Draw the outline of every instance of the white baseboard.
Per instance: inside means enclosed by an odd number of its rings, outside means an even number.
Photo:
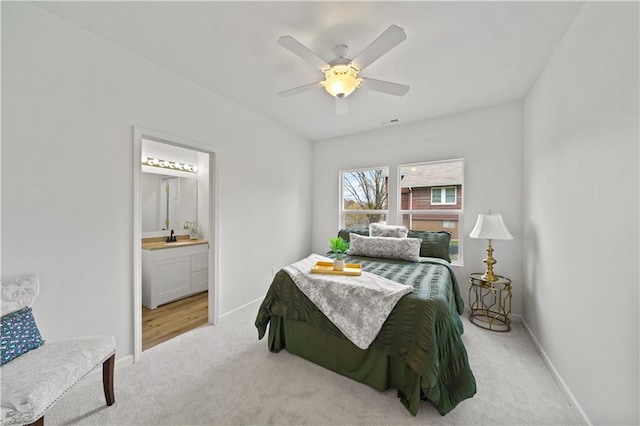
[[[574,396],[570,389],[562,378],[557,370],[533,333],[526,322],[527,321],[521,320],[522,324],[534,343],[545,363],[565,394],[575,406],[578,410],[584,421],[589,425],[593,425],[585,412]]]
[[[220,315],[220,319],[235,312],[253,304],[260,302],[264,299],[264,296],[253,301],[247,303],[230,311]]]
[[[134,364],[134,359],[133,355],[128,355],[124,357],[119,359],[116,359],[116,368],[119,368]]]
[[[559,385],[562,390],[579,412],[586,424],[592,425],[592,423],[580,405],[567,385],[564,381],[546,353],[522,316],[517,314],[511,314],[511,318],[513,322],[518,322],[522,323],[527,333],[533,341],[545,364],[550,371],[552,375]],[[469,305],[465,305],[465,314],[469,315]]]
[[[90,382],[102,382],[102,365],[94,369],[83,381]],[[115,373],[120,368],[133,364],[133,355],[128,355],[116,360],[115,363]]]

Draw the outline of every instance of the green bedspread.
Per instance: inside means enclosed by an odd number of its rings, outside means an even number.
[[[455,276],[448,266],[435,260],[424,260],[420,263],[359,257],[346,257],[347,263],[361,263],[364,270],[414,287],[413,292],[402,297],[390,314],[368,350],[381,352],[396,360],[400,360],[419,377],[419,395],[412,391],[399,392],[402,401],[412,414],[416,415],[418,399],[426,399],[432,402],[441,415],[450,411],[460,402],[473,396],[476,391],[475,379],[470,369],[465,348],[461,339],[463,328],[459,315],[463,313],[464,307]],[[255,323],[261,340],[264,336],[270,321],[272,329],[280,320],[304,322],[313,328],[346,341],[339,346],[352,350],[363,351],[354,346],[299,289],[285,271],[281,270],[276,275],[259,310]],[[283,337],[283,345],[270,343],[270,350],[277,352],[285,346]]]

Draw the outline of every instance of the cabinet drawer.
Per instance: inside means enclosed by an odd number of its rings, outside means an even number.
[[[168,258],[172,258],[178,256],[190,256],[200,254],[208,253],[208,244],[199,244],[201,245],[186,246],[182,246],[163,249],[155,250],[143,250],[143,256],[145,252],[155,260],[159,260]]]
[[[200,254],[195,254],[191,256],[191,272],[201,271],[201,270],[209,268],[208,267],[208,253],[202,253]]]

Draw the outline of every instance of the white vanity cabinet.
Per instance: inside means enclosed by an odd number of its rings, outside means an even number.
[[[208,262],[209,244],[200,244],[151,250],[147,249],[142,250],[142,304],[149,309],[154,309],[162,304],[188,296],[208,289]]]

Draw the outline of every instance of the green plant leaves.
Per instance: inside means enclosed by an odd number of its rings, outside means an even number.
[[[344,254],[349,248],[349,243],[344,240],[343,238],[339,237],[334,237],[329,240],[329,246],[332,252],[336,254]]]

